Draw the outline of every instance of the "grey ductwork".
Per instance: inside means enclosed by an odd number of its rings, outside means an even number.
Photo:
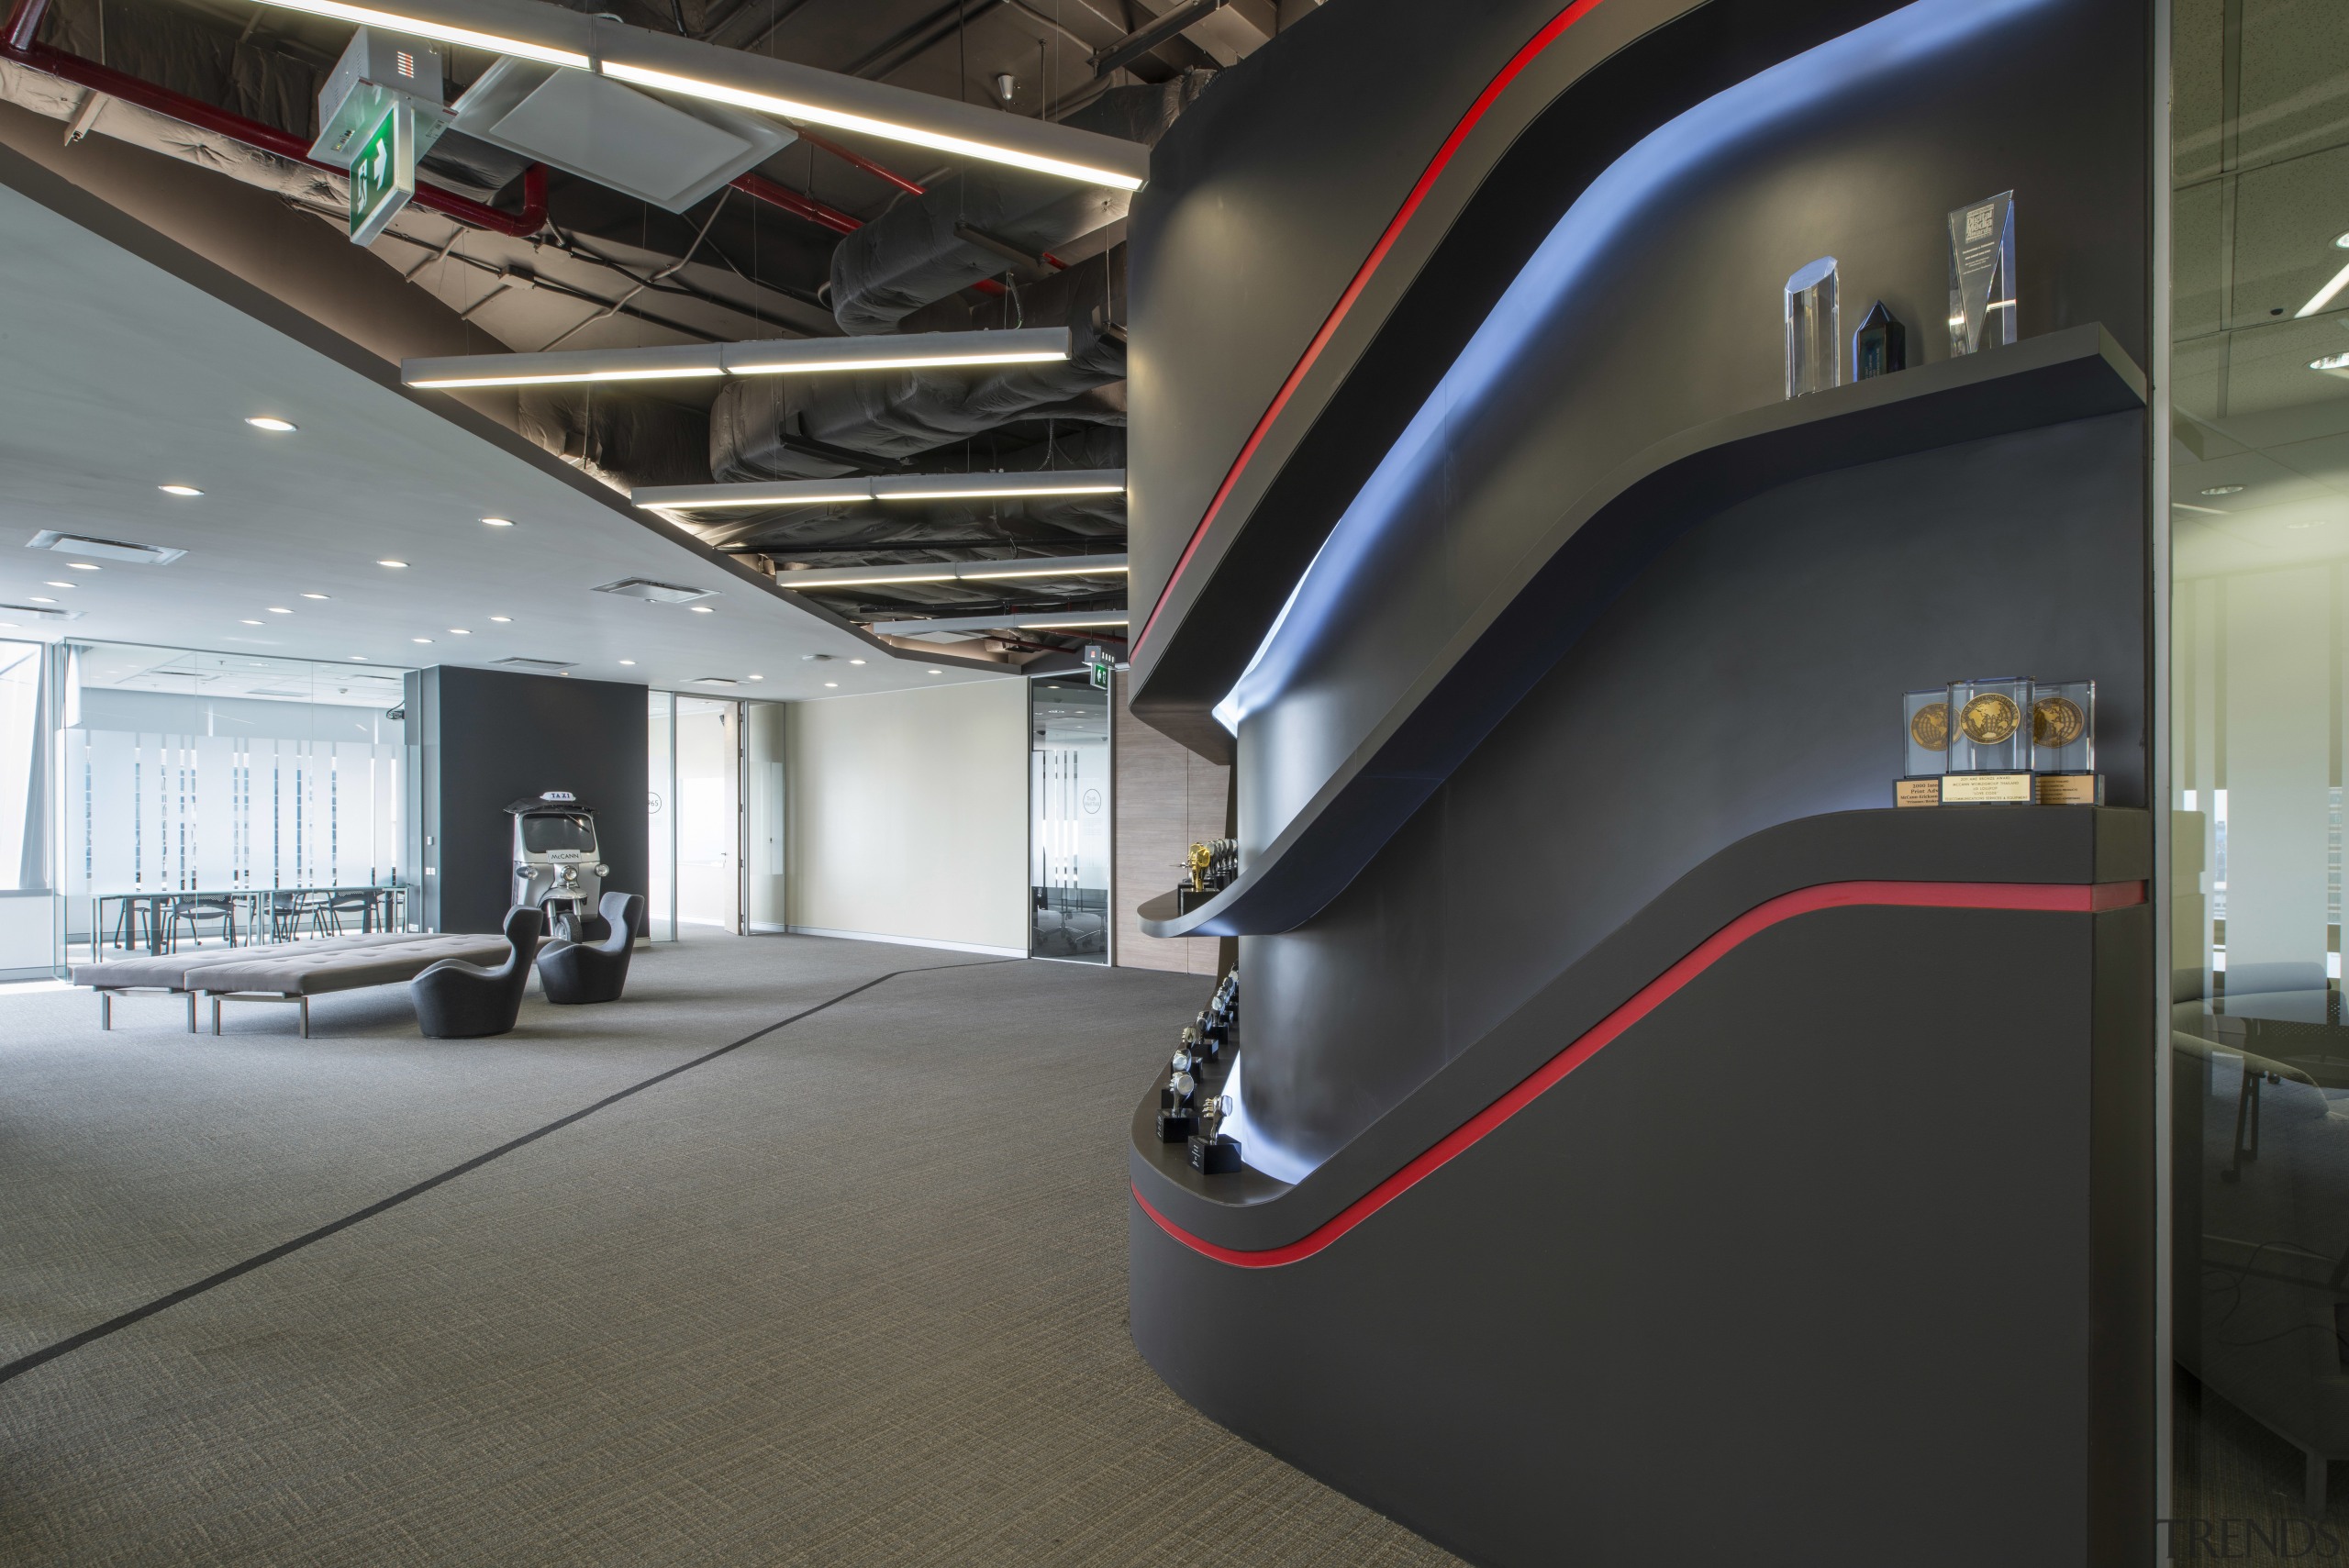
[[[835,476],[897,462],[1020,419],[1052,417],[1078,422],[1123,425],[1124,399],[1111,391],[1125,376],[1123,247],[993,301],[955,319],[981,327],[1069,325],[1073,354],[1066,361],[992,371],[917,370],[885,375],[744,377],[729,381],[712,406],[709,437],[709,478],[718,482]]]
[[[1006,272],[1006,254],[967,239],[959,230],[975,231],[1032,257],[1067,245],[1125,217],[1129,194],[1099,187],[1074,187],[1064,180],[991,168],[957,172],[842,239],[832,254],[829,295],[835,317],[845,332],[863,334],[895,331],[912,312]],[[1065,119],[1070,125],[1152,145],[1211,79],[1213,72],[1194,71],[1160,84],[1115,88]]]
[[[1024,499],[997,503],[950,503],[801,506],[749,514],[714,514],[693,527],[704,541],[788,557],[795,549],[857,544],[878,553],[907,554],[926,550],[930,540],[998,537],[1006,543],[1122,537],[1127,525],[1123,495]],[[1126,459],[1125,433],[1121,428],[1081,426],[1011,450],[972,454],[970,467],[997,472],[1123,468]]]
[[[559,386],[527,390],[518,399],[518,429],[526,439],[617,488],[658,484],[698,484],[705,478],[709,423],[705,412],[643,396],[596,397],[591,388]]]

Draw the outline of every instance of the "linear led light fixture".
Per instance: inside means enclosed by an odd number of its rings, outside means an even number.
[[[440,357],[402,361],[402,383],[414,388],[444,389],[620,381],[705,378],[722,375],[807,374],[877,370],[1051,362],[1069,358],[1070,330],[1062,327],[864,337],[752,340],[716,344]]]
[[[776,586],[799,591],[909,584],[1017,580],[1066,576],[1121,575],[1130,571],[1126,554],[1071,557],[1041,557],[992,561],[907,563],[896,567],[850,567],[782,572],[774,580]]]
[[[327,0],[262,0],[262,4],[573,69],[591,71],[634,86],[917,146],[952,156],[1009,166],[1127,191],[1138,189],[1148,177],[1149,149],[1141,143],[648,30],[533,0],[400,0],[395,11]]]
[[[533,13],[543,7],[496,4],[496,0],[477,0],[465,7],[476,23],[502,19],[511,30],[489,31],[479,26],[468,26],[431,14],[444,8],[430,6],[395,12],[333,0],[262,0],[263,4],[364,27],[373,27],[571,69],[592,70],[592,31],[575,24],[561,30],[574,35],[578,49],[532,39],[529,34],[548,35],[550,27]],[[453,17],[458,8],[451,6],[445,12]]]
[[[1097,611],[1058,614],[1004,615],[925,619],[905,619],[872,622],[866,629],[877,634],[912,637],[934,633],[972,633],[1008,628],[1036,630],[1068,630],[1099,628],[1129,625],[1127,611]]]
[[[865,502],[1033,497],[1123,494],[1127,478],[1123,469],[1078,471],[897,474],[868,478],[734,483],[700,485],[645,486],[632,492],[632,501],[645,508],[678,511],[763,508]]]

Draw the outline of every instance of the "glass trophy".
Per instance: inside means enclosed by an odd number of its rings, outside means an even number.
[[[1836,260],[1832,257],[1821,257],[1790,275],[1784,289],[1787,350],[1787,396],[1790,398],[1830,388],[1841,384],[1842,339],[1836,289]]]
[[[1906,693],[1903,699],[1903,775],[1896,782],[1894,805],[1898,807],[1940,806],[1949,743],[1947,688],[1939,687]]]
[[[1951,354],[1963,355],[2016,340],[2018,314],[2013,224],[2013,193],[2009,191],[1951,212],[1948,217],[1950,272],[1949,282]]]
[[[2032,715],[2033,765],[2037,800],[2043,805],[2094,805],[2101,803],[2102,779],[2096,773],[2094,750],[2095,682],[2081,680],[2035,684]]]
[[[1942,803],[2030,803],[2032,799],[2032,737],[2033,684],[2028,677],[1999,677],[1954,682],[1947,687],[1948,743],[1946,770],[1942,784]]]
[[[1905,329],[1881,300],[1876,302],[1853,338],[1853,365],[1854,381],[1868,379],[1905,369]]]

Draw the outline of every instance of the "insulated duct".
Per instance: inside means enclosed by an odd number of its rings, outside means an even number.
[[[960,231],[976,232],[1026,255],[1040,257],[1125,217],[1130,194],[1102,187],[1073,187],[1066,182],[986,166],[952,172],[918,196],[908,198],[841,241],[831,256],[830,297],[835,318],[847,333],[866,334],[896,330],[914,311],[1004,272],[1008,263],[1004,251],[974,242]],[[1214,77],[1211,72],[1191,71],[1161,84],[1113,88],[1064,120],[1070,125],[1152,145]]]
[[[705,411],[639,395],[627,397],[597,396],[590,386],[557,386],[525,389],[518,398],[518,430],[525,439],[623,492],[638,485],[701,483],[706,475],[709,422]]]
[[[1073,341],[1070,360],[1048,364],[1013,366],[987,373],[943,369],[841,376],[733,377],[718,393],[711,411],[708,478],[715,482],[827,477],[874,471],[1020,419],[1052,417],[1076,422],[1123,426],[1125,365],[1123,247],[1095,259],[967,310],[957,300],[941,309],[954,319],[921,322],[923,330],[965,325],[985,328],[1069,326]]]
[[[852,551],[909,560],[951,542],[958,555],[986,541],[1006,545],[1121,539],[1126,531],[1126,502],[1121,495],[1030,497],[996,502],[867,503],[775,508],[753,513],[712,511],[687,524],[707,543],[791,560],[796,550],[811,551],[807,558],[824,564],[849,564]],[[1083,425],[1053,429],[1047,438],[1010,448],[994,446],[969,453],[970,466],[1004,473],[1122,467],[1125,458],[1125,432],[1120,428]]]

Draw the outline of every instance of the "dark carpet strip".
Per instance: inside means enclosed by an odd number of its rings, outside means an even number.
[[[890,972],[615,1093],[358,1210],[89,1329],[0,1366],[1,1384],[279,1260],[434,1189],[607,1107],[903,975],[1019,962],[1015,959],[993,959],[974,963],[926,966]]]

